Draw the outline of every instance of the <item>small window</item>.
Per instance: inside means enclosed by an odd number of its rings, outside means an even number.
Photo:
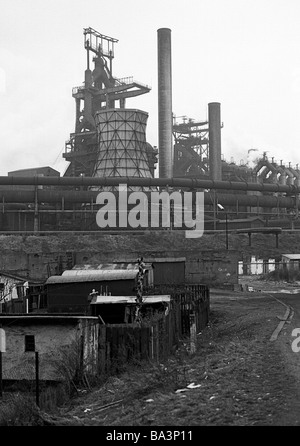
[[[25,335],[25,351],[35,351],[35,336],[33,335]]]

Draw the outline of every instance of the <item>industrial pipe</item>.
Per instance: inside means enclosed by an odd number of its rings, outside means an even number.
[[[216,200],[224,206],[234,206],[238,203],[239,206],[263,207],[270,208],[296,208],[297,206],[295,197],[290,197],[258,195],[216,193]],[[37,199],[38,203],[78,203],[87,204],[96,203],[96,198],[100,191],[79,191],[49,190],[37,189]],[[7,191],[0,191],[0,200],[4,206],[4,210],[7,203],[35,203],[35,192],[33,191],[22,190],[14,191],[7,190]],[[214,205],[212,194],[208,192],[204,192],[204,205]]]
[[[284,185],[269,183],[256,183],[246,182],[218,181],[202,179],[184,178],[151,178],[129,177],[63,177],[42,177],[36,176],[28,177],[0,176],[0,185],[10,186],[17,185],[29,185],[36,186],[40,185],[49,186],[58,186],[62,187],[71,186],[83,187],[94,186],[104,186],[102,187],[117,186],[120,184],[126,184],[131,186],[152,187],[189,188],[187,189],[219,189],[245,191],[280,192],[290,194],[300,194],[300,186],[292,185]],[[10,192],[19,192],[9,189]],[[0,194],[5,191],[0,189]]]
[[[286,197],[266,196],[262,195],[230,194],[216,194],[216,200],[224,206],[235,206],[237,205],[242,206],[274,208],[293,208],[297,207],[295,198],[291,197]],[[213,200],[210,193],[204,193],[204,203],[213,205]]]
[[[286,173],[288,177],[286,182],[291,185],[294,184],[295,180],[294,182],[294,176],[290,169],[291,168],[285,168]]]
[[[291,171],[294,176],[296,180],[295,179],[294,184],[297,184],[295,185],[300,186],[300,174],[298,170],[294,169],[291,167],[289,167],[290,172]]]

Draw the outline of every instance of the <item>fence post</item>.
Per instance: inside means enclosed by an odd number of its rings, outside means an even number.
[[[0,396],[2,399],[3,393],[3,389],[2,374],[2,352],[0,348]]]
[[[150,356],[153,361],[154,358],[154,327],[155,326],[151,325],[150,332]]]
[[[37,350],[35,353],[35,363],[36,381],[36,403],[39,408],[39,356]]]
[[[196,352],[196,328],[195,313],[190,313],[190,353],[192,354]]]
[[[149,332],[148,327],[143,327],[143,326],[140,328],[141,332],[141,359],[144,360],[148,359],[150,355],[149,356],[148,342],[149,336]]]
[[[105,374],[106,368],[106,327],[107,326],[103,325],[99,327],[99,336],[98,341],[99,347],[98,366],[98,370],[100,374],[101,375]]]
[[[1,398],[3,394],[3,390],[2,369],[2,353],[5,352],[6,352],[6,338],[5,331],[2,327],[2,325],[0,325],[0,396]]]
[[[154,326],[154,331],[155,347],[155,351],[156,361],[159,362],[159,331],[158,320]]]

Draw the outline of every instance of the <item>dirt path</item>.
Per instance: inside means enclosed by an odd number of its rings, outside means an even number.
[[[53,425],[116,426],[161,426],[250,425],[300,425],[299,396],[299,357],[291,351],[290,327],[284,328],[276,340],[271,342],[270,338],[285,312],[285,308],[277,301],[268,295],[261,293],[218,293],[211,296],[211,321],[209,327],[198,335],[198,346],[196,354],[190,357],[183,345],[180,353],[165,364],[157,365],[142,364],[130,368],[123,374],[117,377],[111,377],[104,386],[89,393],[81,392],[80,396],[73,400],[70,407],[61,408],[58,415],[47,417],[48,422]]]

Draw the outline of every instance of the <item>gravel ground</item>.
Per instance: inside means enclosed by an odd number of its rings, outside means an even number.
[[[299,358],[291,352],[289,336],[284,328],[275,341],[270,341],[271,336],[287,309],[270,296],[259,293],[218,292],[211,295],[211,320],[209,325],[203,332],[198,334],[197,352],[190,356],[184,343],[177,355],[164,364],[151,365],[145,364],[130,368],[120,376],[110,377],[105,385],[91,392],[81,391],[68,407],[60,408],[59,413],[52,415],[43,414],[45,424],[71,426],[75,425],[94,426],[270,426],[300,425],[299,388]]]

